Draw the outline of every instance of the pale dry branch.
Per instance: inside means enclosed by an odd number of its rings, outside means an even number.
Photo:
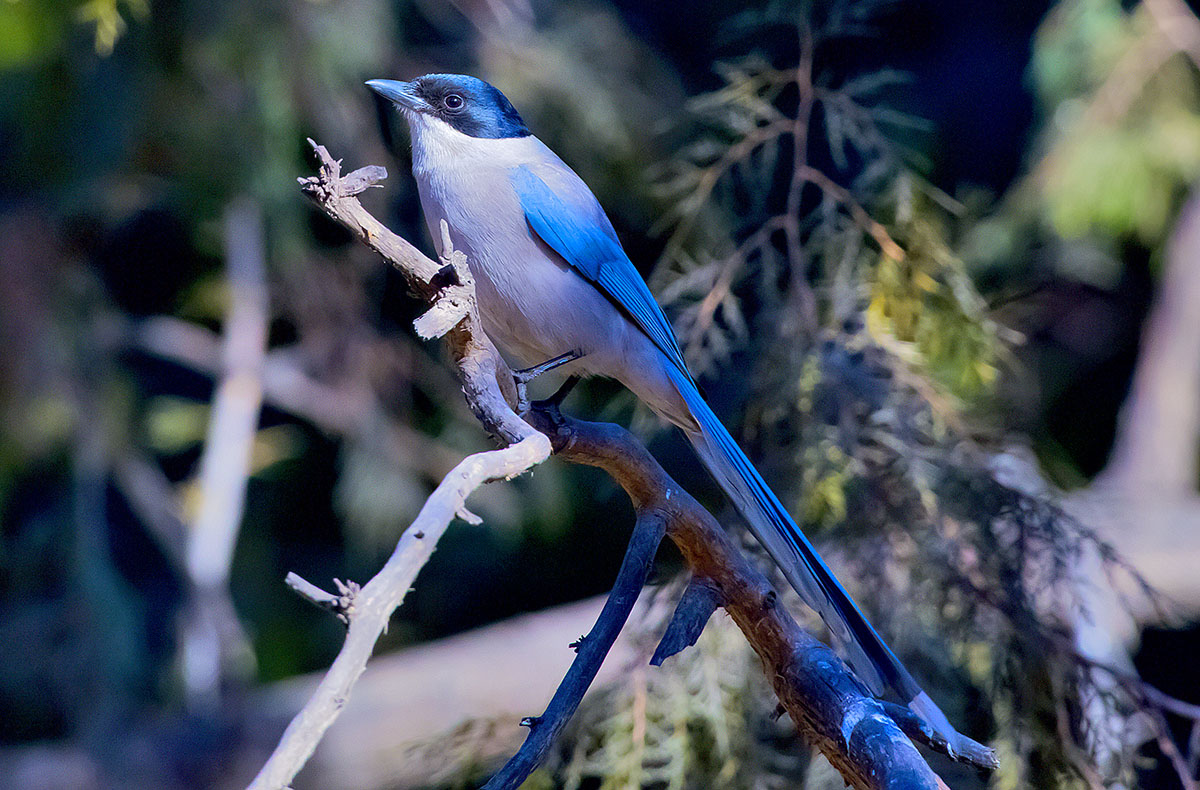
[[[289,725],[276,749],[250,786],[251,790],[283,790],[312,754],[324,733],[336,719],[394,611],[403,601],[418,573],[432,554],[438,541],[470,493],[486,482],[514,477],[549,457],[550,445],[546,437],[529,428],[526,436],[505,448],[469,456],[453,470],[431,495],[416,518],[402,536],[395,550],[381,571],[357,592],[349,602],[338,604],[350,622],[344,646],[308,702]],[[326,600],[332,601],[336,597],[328,594]]]
[[[1140,352],[1129,394],[1121,410],[1114,446],[1101,482],[1133,491],[1153,490],[1158,495],[1184,496],[1194,493],[1198,469],[1195,450],[1200,428],[1200,314],[1196,307],[1200,300],[1200,185],[1180,210],[1168,247],[1162,281],[1143,331]]]
[[[1163,36],[1167,38],[1176,50],[1186,55],[1199,70],[1200,68],[1200,20],[1184,0],[1143,0],[1142,4]]]
[[[264,360],[262,371],[263,398],[270,406],[310,423],[319,429],[364,444],[402,467],[419,460],[421,470],[434,479],[441,479],[460,459],[451,450],[404,423],[385,417],[383,404],[368,382],[361,379],[328,383],[313,376],[304,370],[295,346],[270,351]],[[220,376],[220,337],[205,327],[169,316],[155,316],[130,325],[125,330],[125,343],[128,347],[212,378]]]
[[[460,320],[445,329],[468,403],[482,423],[509,446],[469,456],[453,469],[430,496],[381,571],[359,590],[344,587],[338,596],[314,593],[314,586],[295,579],[292,586],[306,589],[310,598],[335,607],[349,623],[348,636],[337,658],[307,703],[288,726],[280,743],[249,787],[253,790],[282,790],[292,781],[339,713],[393,613],[402,601],[455,515],[466,511],[465,500],[474,490],[488,481],[513,478],[550,456],[550,442],[517,416],[510,405],[514,398],[511,372],[478,325],[469,272],[448,244],[446,264],[439,266],[379,223],[360,204],[355,196],[386,175],[382,168],[363,168],[342,179],[339,165],[323,147],[312,144],[321,164],[318,177],[300,180],[304,191],[331,217],[352,230],[405,276],[412,290],[441,310],[457,314]],[[443,293],[450,293],[455,304],[447,309],[436,306]]]
[[[186,564],[192,582],[203,587],[220,587],[227,583],[234,545],[243,510],[252,446],[261,407],[261,372],[266,348],[268,321],[268,302],[265,280],[265,242],[260,208],[248,199],[241,199],[230,206],[225,215],[225,233],[230,305],[224,333],[223,356],[224,371],[213,399],[212,415],[200,466],[201,503],[186,551]]]

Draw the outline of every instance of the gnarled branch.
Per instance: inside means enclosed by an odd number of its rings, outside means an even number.
[[[470,274],[463,259],[451,251],[439,266],[372,218],[353,197],[386,175],[381,168],[365,168],[342,178],[339,163],[314,142],[320,165],[319,176],[301,180],[304,191],[327,213],[400,270],[416,294],[435,306],[421,319],[423,328],[446,331],[468,403],[487,429],[510,446],[467,458],[437,487],[381,572],[360,590],[345,588],[340,596],[324,594],[301,580],[294,584],[350,622],[346,644],[305,709],[298,714],[251,788],[281,790],[294,777],[342,706],[388,620],[455,513],[463,513],[466,496],[486,480],[516,475],[547,457],[552,449],[568,461],[603,468],[626,490],[637,512],[637,525],[614,590],[591,633],[579,643],[578,656],[543,716],[523,721],[532,730],[521,749],[487,788],[516,788],[546,757],[554,738],[570,718],[625,621],[664,533],[678,545],[693,575],[654,658],[655,664],[693,643],[717,606],[725,607],[758,654],[782,704],[804,734],[856,788],[937,788],[940,782],[901,729],[935,749],[946,750],[900,711],[895,719],[884,704],[870,696],[830,649],[803,631],[780,604],[772,585],[742,554],[709,513],[666,474],[641,443],[620,426],[565,419],[553,405],[536,408],[520,420],[511,408],[516,399],[511,372],[479,326]],[[996,765],[991,751],[980,745],[975,752],[957,758],[984,767]],[[443,249],[451,250],[449,231],[443,223]]]

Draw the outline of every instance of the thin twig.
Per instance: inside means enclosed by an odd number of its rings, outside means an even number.
[[[801,233],[801,200],[807,178],[804,171],[808,166],[809,125],[814,106],[813,77],[814,40],[808,22],[802,19],[797,24],[800,53],[799,62],[794,72],[794,80],[799,96],[799,105],[792,123],[792,172],[784,212],[784,231],[791,274],[789,283],[804,333],[812,338],[817,328],[817,308],[809,279],[809,268],[805,259]]]
[[[752,260],[755,254],[759,254],[775,234],[783,229],[784,219],[781,215],[769,219],[736,248],[726,259],[716,277],[713,285],[696,308],[696,315],[690,331],[692,343],[699,341],[711,326],[717,309],[730,294],[734,278],[740,268]]]
[[[682,216],[672,232],[662,255],[664,259],[672,259],[679,254],[699,218],[704,205],[722,178],[733,168],[745,160],[756,150],[789,134],[792,129],[791,119],[783,118],[756,127],[727,149],[717,160],[704,168],[696,185],[689,193],[688,203],[695,208]]]
[[[871,216],[853,197],[847,189],[836,182],[821,170],[805,164],[799,170],[802,177],[809,182],[813,183],[847,210],[860,229],[870,235],[879,246],[883,253],[894,260],[902,262],[905,258],[905,251],[890,235],[885,227]]]

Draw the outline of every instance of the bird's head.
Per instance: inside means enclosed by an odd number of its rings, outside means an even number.
[[[443,74],[429,74],[408,82],[378,79],[367,81],[366,85],[401,109],[412,122],[418,118],[439,120],[465,135],[476,138],[503,139],[529,136],[530,132],[509,100],[496,88],[480,79],[465,75]]]

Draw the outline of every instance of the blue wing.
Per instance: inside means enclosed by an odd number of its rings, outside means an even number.
[[[651,340],[687,379],[691,380],[671,326],[639,273],[621,247],[610,224],[593,196],[580,181],[581,190],[591,205],[583,207],[569,205],[544,181],[525,165],[511,171],[510,178],[532,231],[556,252],[573,268],[619,307]]]

